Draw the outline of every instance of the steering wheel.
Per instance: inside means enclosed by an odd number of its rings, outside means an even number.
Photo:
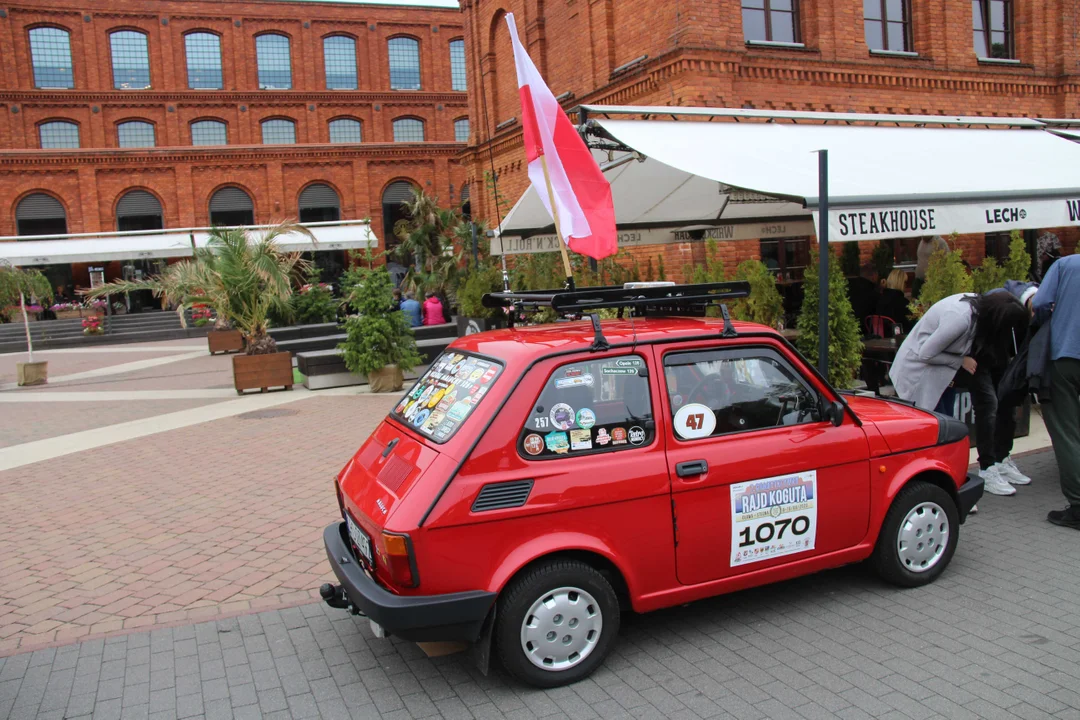
[[[688,401],[704,404],[715,411],[730,404],[731,392],[724,380],[718,375],[708,375],[698,382],[687,395]]]

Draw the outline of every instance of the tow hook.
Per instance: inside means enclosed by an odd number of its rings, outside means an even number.
[[[329,583],[324,583],[320,588],[320,594],[322,598],[328,606],[338,609],[347,609],[351,614],[364,616],[364,614],[350,601],[344,588],[340,585],[336,585]]]

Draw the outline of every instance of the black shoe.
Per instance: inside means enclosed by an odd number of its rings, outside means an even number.
[[[1080,530],[1080,507],[1074,506],[1070,506],[1062,510],[1050,511],[1047,517],[1048,521],[1056,525]]]

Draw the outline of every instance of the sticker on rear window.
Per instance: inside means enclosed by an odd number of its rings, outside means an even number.
[[[393,414],[410,425],[422,434],[441,442],[449,438],[472,412],[502,371],[502,366],[496,363],[460,353],[449,352],[440,356],[408,392],[395,407]]]

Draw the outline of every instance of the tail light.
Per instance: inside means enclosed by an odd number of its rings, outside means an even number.
[[[401,587],[413,588],[418,586],[419,578],[416,570],[411,541],[408,535],[384,532],[382,534],[383,555],[386,567],[394,584]]]

